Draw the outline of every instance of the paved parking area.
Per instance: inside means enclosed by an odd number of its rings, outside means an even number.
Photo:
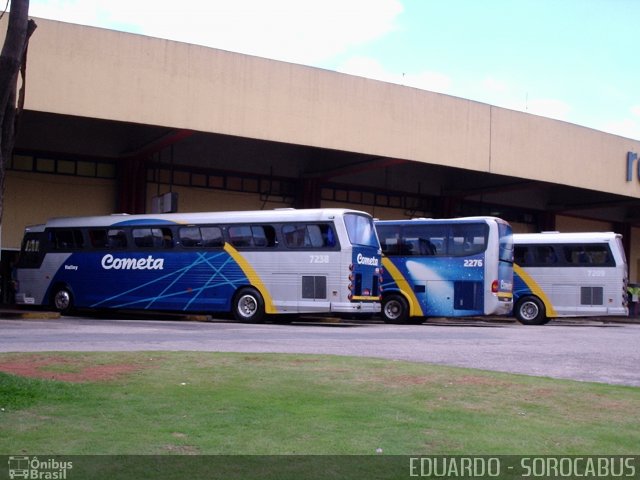
[[[233,352],[268,352],[362,356],[457,366],[568,379],[640,386],[640,323],[607,323],[593,320],[556,322],[543,326],[525,326],[508,321],[434,320],[422,325],[400,326],[360,322],[299,322],[289,325],[263,324],[255,325],[216,321],[208,322],[144,319],[117,319],[68,317],[46,319],[30,318],[0,319],[0,352],[23,351],[88,351],[173,350]]]

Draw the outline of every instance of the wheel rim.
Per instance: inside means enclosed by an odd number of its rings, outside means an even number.
[[[237,309],[240,315],[244,318],[251,318],[257,313],[258,309],[258,303],[256,299],[251,295],[246,294],[241,296],[238,300],[237,305]]]
[[[54,300],[54,304],[56,308],[61,311],[68,309],[71,303],[71,298],[69,293],[65,290],[61,290],[56,293]]]
[[[402,312],[402,307],[398,301],[392,300],[386,303],[384,308],[385,316],[391,320],[395,320],[399,318]]]
[[[523,319],[530,321],[535,320],[539,314],[539,309],[537,305],[533,302],[526,302],[521,305],[520,309],[520,313]]]

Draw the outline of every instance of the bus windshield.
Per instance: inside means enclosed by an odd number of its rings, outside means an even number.
[[[352,244],[379,248],[379,243],[376,235],[372,218],[362,215],[351,213],[344,214],[344,219],[349,239]]]

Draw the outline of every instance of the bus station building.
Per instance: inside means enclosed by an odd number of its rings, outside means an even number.
[[[613,231],[623,234],[632,283],[640,280],[640,141],[560,121],[433,92],[320,69],[179,42],[36,18],[38,27],[31,38],[28,51],[25,106],[20,121],[13,158],[7,163],[2,226],[2,278],[6,282],[26,225],[44,223],[49,217],[173,211],[183,212],[316,207],[345,207],[363,210],[380,219],[493,215],[511,222],[515,232],[562,231]]]

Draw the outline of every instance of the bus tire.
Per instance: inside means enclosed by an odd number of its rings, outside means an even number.
[[[239,290],[234,297],[233,304],[233,314],[235,319],[244,323],[261,323],[264,319],[265,315],[264,300],[258,291],[255,288],[247,287]]]
[[[55,311],[56,311],[62,314],[68,314],[72,312],[74,307],[74,302],[73,295],[67,287],[63,286],[57,286],[54,290],[54,292],[51,298],[51,303]]]
[[[382,303],[382,316],[385,323],[396,324],[404,324],[408,322],[409,318],[409,307],[407,301],[402,295],[397,294],[393,294],[384,297]]]
[[[515,315],[519,322],[525,325],[542,325],[547,323],[550,319],[547,319],[544,304],[537,297],[527,296],[518,300],[515,307]]]

